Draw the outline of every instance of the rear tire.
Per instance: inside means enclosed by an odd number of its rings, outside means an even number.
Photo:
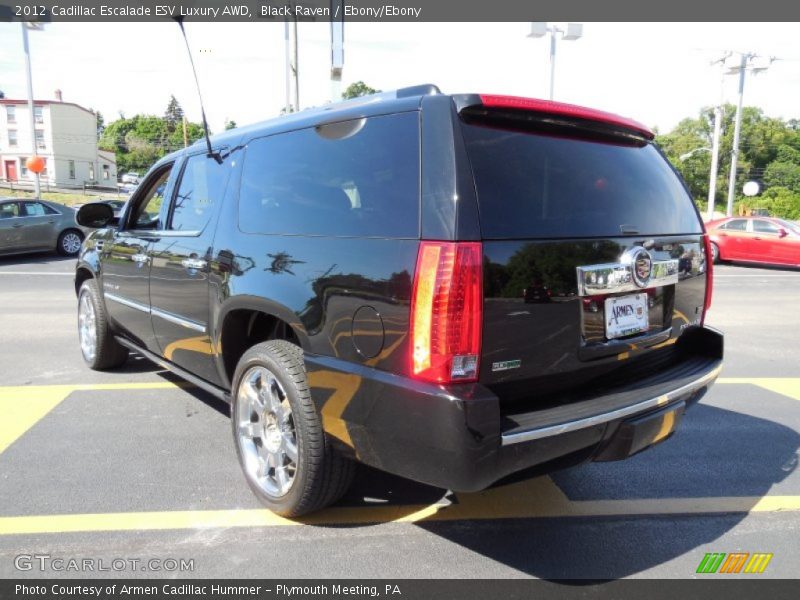
[[[98,287],[95,279],[88,279],[81,286],[78,297],[78,330],[82,356],[87,365],[94,370],[104,370],[118,367],[126,362],[129,352],[115,340],[108,326],[108,319],[100,296]]]
[[[58,238],[56,249],[58,253],[64,256],[76,256],[80,251],[84,236],[78,229],[67,229],[60,234]]]
[[[711,241],[710,247],[711,245],[712,263],[717,264],[721,262],[719,248],[717,244]]]
[[[334,449],[324,432],[321,420],[310,394],[302,351],[297,345],[281,340],[274,340],[255,345],[245,353],[237,366],[234,378],[232,406],[232,429],[238,458],[248,484],[262,503],[275,513],[287,517],[296,517],[324,508],[339,499],[349,488],[355,472],[355,464],[342,456]]]

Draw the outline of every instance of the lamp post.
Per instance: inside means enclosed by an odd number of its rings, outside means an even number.
[[[35,126],[34,101],[32,83],[32,76],[30,56],[28,36],[28,29],[35,30],[42,30],[43,24],[36,22],[28,22],[24,21],[21,23],[22,31],[23,47],[24,51],[26,71],[28,103],[30,122],[30,131],[32,150],[32,157],[37,155],[38,150],[37,146]],[[34,188],[36,198],[40,198],[40,171],[35,171]]]
[[[555,25],[550,25],[546,22],[531,22],[531,32],[526,36],[533,38],[540,38],[550,33],[550,56],[549,91],[549,99],[553,101],[554,93],[555,63],[556,59],[557,39],[559,34],[561,34],[561,39],[567,41],[573,41],[582,37],[583,33],[583,25],[578,23],[567,23],[565,28],[563,29]]]
[[[714,202],[716,187],[716,177],[717,169],[716,165],[718,156],[719,138],[719,113],[716,118],[713,148],[703,147],[696,148],[679,156],[679,160],[683,162],[699,152],[712,152],[712,162],[709,179],[708,205],[707,212],[707,221],[713,220]]]

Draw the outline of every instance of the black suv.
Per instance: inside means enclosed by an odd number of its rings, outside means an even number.
[[[435,86],[418,86],[298,113],[212,137],[210,153],[202,143],[163,158],[149,171],[117,220],[103,205],[86,205],[79,222],[98,228],[84,243],[76,273],[81,350],[91,369],[119,367],[133,350],[230,403],[236,448],[249,485],[271,510],[293,517],[333,503],[349,487],[356,461],[405,477],[457,491],[480,490],[513,473],[560,468],[583,461],[620,460],[669,437],[688,406],[698,401],[718,375],[722,362],[722,335],[702,325],[711,297],[711,264],[703,224],[682,181],[652,141],[653,134],[639,123],[600,111],[545,101],[493,95],[443,95]]]

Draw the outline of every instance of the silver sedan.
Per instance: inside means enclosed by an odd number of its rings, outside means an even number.
[[[0,198],[0,255],[16,254],[30,252],[54,250],[63,255],[70,256],[77,255],[87,231],[76,223],[75,218],[76,211],[69,207],[56,203],[40,200],[31,200],[15,198]]]

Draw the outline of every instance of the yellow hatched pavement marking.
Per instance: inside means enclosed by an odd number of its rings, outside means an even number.
[[[69,392],[60,389],[24,388],[0,388],[0,431],[0,454],[2,452],[47,414],[65,398]]]
[[[572,501],[547,476],[474,494],[458,495],[459,504],[449,505],[407,505],[364,507],[334,507],[311,516],[295,520],[283,518],[265,509],[247,509],[51,515],[0,517],[0,535],[10,535],[122,531],[172,530],[247,527],[283,527],[303,525],[352,525],[382,523],[417,523],[422,522],[502,519],[625,516],[685,514],[707,514],[800,511],[800,496],[668,498]]]
[[[726,377],[718,379],[718,383],[723,384],[751,384],[788,397],[796,400],[800,400],[800,377],[770,378],[747,378]]]
[[[186,387],[190,384],[166,382],[144,382],[138,383],[71,384],[59,385],[19,386],[0,387],[0,454],[53,409],[71,393],[77,391],[101,391],[161,389],[173,389],[177,387]]]
[[[570,500],[548,476],[473,494],[459,494],[457,505],[419,505],[360,507],[335,507],[301,520],[285,519],[265,509],[242,510],[177,511],[50,515],[0,517],[0,535],[104,531],[190,529],[291,526],[306,524],[347,524],[498,519],[503,518],[546,518],[551,517],[660,515],[675,514],[703,514],[800,511],[800,496],[711,497],[592,500]],[[0,453],[74,391],[97,391],[170,389],[189,386],[187,383],[158,382],[81,384],[0,387]],[[726,378],[719,379],[720,384],[752,384],[800,401],[800,378]]]

